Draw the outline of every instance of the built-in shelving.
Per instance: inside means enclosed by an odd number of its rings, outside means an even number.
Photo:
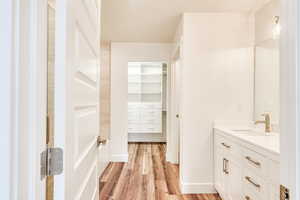
[[[162,86],[163,68],[161,63],[141,63],[136,62],[128,64],[128,133],[161,133],[162,131]]]

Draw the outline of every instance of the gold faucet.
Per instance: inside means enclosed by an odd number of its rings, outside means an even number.
[[[256,124],[262,123],[265,124],[265,131],[266,133],[270,133],[271,131],[271,123],[270,114],[266,113],[261,115],[265,117],[265,120],[264,121],[260,120],[262,121],[255,121],[255,125]]]

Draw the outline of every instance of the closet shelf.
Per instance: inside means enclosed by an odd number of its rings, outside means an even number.
[[[149,76],[147,75],[151,76],[150,75],[162,76],[162,73],[130,73],[127,75],[132,76]]]
[[[155,81],[149,82],[151,81],[128,81],[129,84],[139,84],[137,83],[142,84],[161,84],[161,82]]]
[[[134,67],[128,66],[128,100],[129,98],[128,107],[129,118],[128,125],[128,133],[162,133],[162,84],[163,72],[162,65],[158,67],[156,63],[139,63],[139,66],[135,63]],[[135,104],[131,103],[135,102]]]

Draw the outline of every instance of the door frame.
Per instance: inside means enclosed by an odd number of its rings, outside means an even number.
[[[15,72],[15,67],[14,62],[15,58],[14,41],[15,38],[13,34],[15,30],[14,24],[15,18],[15,6],[14,1],[0,1],[0,29],[5,31],[0,31],[0,58],[3,66],[6,66],[0,68],[0,90],[2,95],[3,95],[0,101],[0,108],[1,132],[0,147],[1,149],[0,154],[3,163],[0,168],[0,183],[2,187],[0,189],[0,199],[16,199],[17,181],[15,177],[17,169],[15,168],[17,153],[16,155],[17,144],[15,140],[16,136],[15,126],[16,124],[16,119],[15,112],[16,104],[15,89],[13,89],[15,86],[16,77],[14,76]]]
[[[300,51],[300,32],[299,28],[300,22],[300,4],[298,0],[291,0],[287,1],[281,0],[281,17],[280,17],[282,28],[280,42],[280,110],[280,126],[281,130],[280,139],[280,183],[284,186],[290,189],[290,194],[291,200],[296,200],[300,199],[300,136],[299,138],[300,130],[300,78]]]
[[[0,1],[1,17],[0,29],[7,31],[1,31],[1,40],[0,56],[6,67],[2,67],[0,70],[1,77],[0,84],[3,88],[5,99],[3,97],[1,105],[6,112],[1,112],[1,121],[5,123],[4,140],[5,144],[3,153],[7,153],[3,158],[8,160],[4,173],[6,178],[0,180],[1,185],[7,186],[1,189],[0,195],[1,199],[45,200],[45,181],[41,181],[40,176],[40,152],[45,147],[46,125],[46,115],[44,115],[46,110],[46,70],[47,64],[46,37],[47,32],[45,20],[47,15],[45,8],[45,4],[46,0],[10,0],[10,1]]]
[[[169,67],[168,68],[168,74],[169,72],[168,81],[168,95],[169,97],[168,102],[168,106],[167,110],[168,114],[168,120],[167,143],[167,147],[166,160],[170,162],[175,164],[179,164],[179,155],[180,151],[179,149],[180,143],[180,139],[178,134],[174,134],[174,130],[177,125],[176,111],[176,100],[174,100],[176,97],[175,87],[176,73],[175,74],[176,69],[176,65],[179,61],[181,64],[182,52],[181,50],[182,46],[182,39],[180,39],[180,43],[179,41],[174,48],[172,53],[171,56],[171,62]]]

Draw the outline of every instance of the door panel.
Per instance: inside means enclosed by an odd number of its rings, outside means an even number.
[[[55,138],[56,146],[64,148],[64,172],[62,176],[55,179],[55,199],[83,199],[85,200],[98,199],[98,193],[99,187],[98,182],[98,157],[97,138],[99,134],[99,66],[100,37],[99,32],[100,28],[99,23],[100,18],[99,14],[99,1],[75,0],[59,0],[56,5],[57,9],[56,22],[57,20],[56,37],[56,61],[55,72],[57,75],[55,81],[55,113],[56,117],[55,130]]]
[[[85,151],[85,150],[89,148],[89,146],[93,145],[95,137],[97,137],[95,130],[97,130],[97,121],[98,119],[97,112],[92,109],[90,112],[88,109],[84,109],[84,112],[82,113],[79,112],[75,122],[76,126],[75,134],[75,138],[77,139],[75,143],[76,143],[74,151],[75,153],[75,158],[80,158]]]
[[[89,105],[95,107],[97,104],[97,98],[98,100],[97,91],[97,87],[82,80],[78,78],[76,78],[73,83],[74,89],[73,98],[74,96],[73,102],[74,100],[74,106],[78,108]]]

